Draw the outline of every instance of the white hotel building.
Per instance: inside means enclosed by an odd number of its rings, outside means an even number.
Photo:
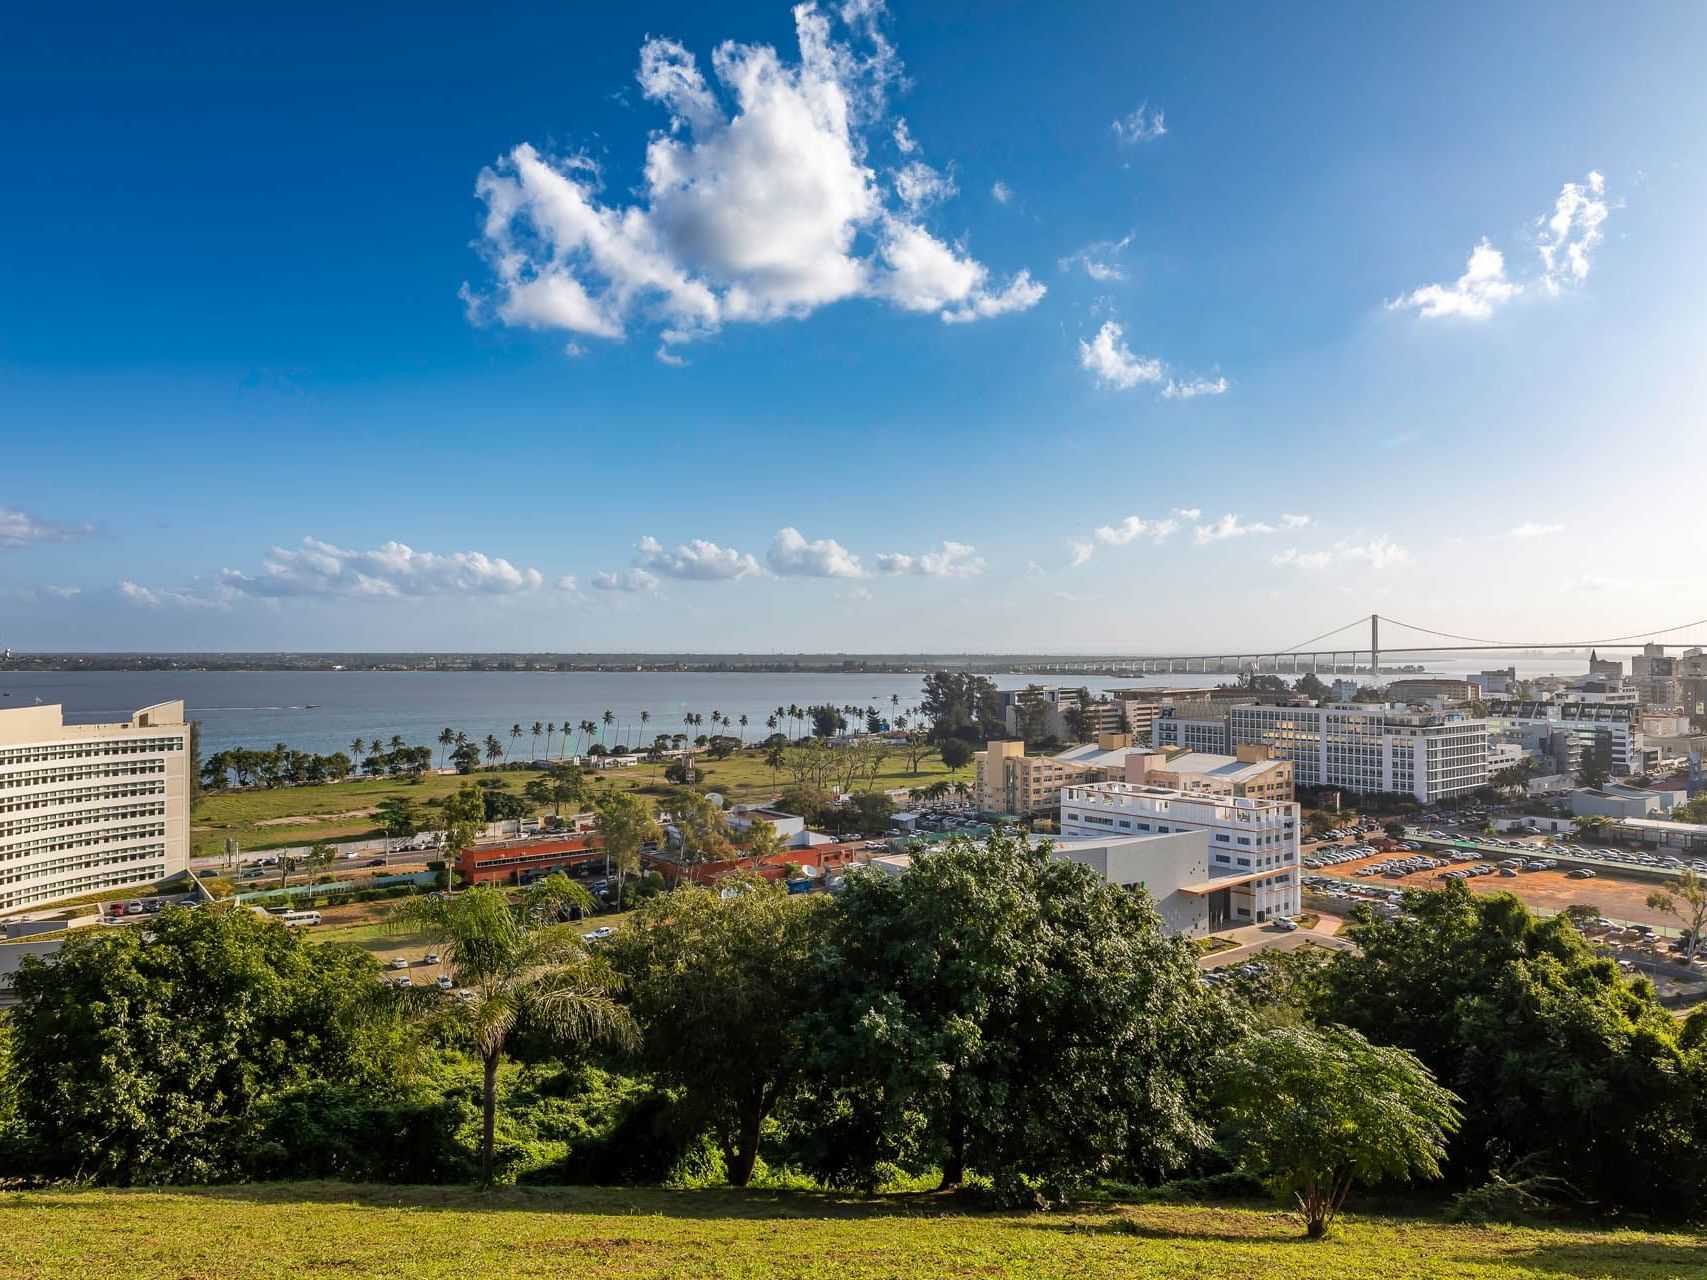
[[[1077,860],[1074,843],[1099,839],[1108,845],[1098,869],[1112,882],[1144,888],[1154,899],[1167,925],[1177,932],[1196,934],[1296,914],[1300,909],[1299,807],[1297,803],[1195,795],[1141,784],[1108,782],[1066,786],[1061,793],[1060,828],[1063,841],[1058,853]]]
[[[181,700],[143,708],[124,724],[67,725],[57,704],[0,710],[0,913],[104,890],[146,885],[188,868],[190,732]]]
[[[1450,712],[1423,712],[1396,705],[1343,703],[1323,705],[1248,705],[1229,708],[1227,729],[1230,743],[1265,743],[1294,763],[1296,785],[1340,787],[1358,793],[1384,792],[1409,794],[1424,804],[1477,790],[1488,784],[1488,721]]]

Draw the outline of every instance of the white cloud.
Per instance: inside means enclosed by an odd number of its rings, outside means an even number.
[[[1518,539],[1529,539],[1546,536],[1564,531],[1564,524],[1546,524],[1535,522],[1526,522],[1512,528],[1508,532],[1508,536]]]
[[[1228,380],[1224,377],[1217,377],[1213,379],[1194,378],[1182,382],[1170,379],[1162,392],[1163,398],[1174,399],[1190,399],[1206,395],[1219,395],[1225,393],[1229,388]]]
[[[1145,102],[1128,115],[1112,122],[1112,128],[1120,144],[1131,144],[1153,140],[1166,134],[1164,115],[1160,109],[1151,111]]]
[[[976,575],[984,569],[984,560],[975,556],[975,546],[953,541],[944,541],[932,550],[916,556],[902,553],[883,553],[876,558],[879,572],[888,575],[910,574],[937,577],[958,577]]]
[[[990,194],[999,204],[1006,204],[1010,202],[1013,196],[1012,190],[1004,181],[998,180],[992,184]]]
[[[1269,535],[1289,529],[1296,529],[1310,524],[1310,517],[1302,515],[1284,514],[1278,524],[1259,522],[1245,522],[1231,512],[1212,522],[1198,525],[1194,531],[1194,539],[1200,545],[1252,535]]]
[[[639,544],[634,566],[649,573],[676,579],[706,581],[731,580],[764,573],[755,557],[704,539],[694,539],[671,550],[665,548],[650,536],[644,536]]]
[[[1543,221],[1536,245],[1542,261],[1542,285],[1549,293],[1558,294],[1564,286],[1585,279],[1589,272],[1591,252],[1603,238],[1603,226],[1609,211],[1605,196],[1605,179],[1599,171],[1591,171],[1584,183],[1566,182],[1557,198],[1553,213]]]
[[[1525,293],[1530,284],[1538,284],[1545,295],[1556,296],[1589,274],[1592,253],[1604,237],[1603,227],[1610,211],[1603,174],[1592,170],[1584,182],[1564,182],[1551,214],[1538,220],[1534,245],[1541,260],[1539,271],[1522,280],[1508,277],[1505,256],[1484,237],[1471,252],[1464,272],[1453,284],[1429,284],[1386,303],[1388,309],[1414,309],[1424,318],[1459,317],[1484,320],[1502,305]]]
[[[565,575],[558,578],[554,585],[557,589],[566,593],[576,593],[579,588],[578,580],[572,575]]]
[[[604,571],[595,573],[590,584],[597,590],[632,593],[652,591],[658,587],[659,579],[652,574],[640,569],[631,569],[618,572]]]
[[[272,548],[264,557],[261,570],[253,576],[234,569],[221,571],[219,586],[230,592],[265,597],[327,596],[348,599],[387,599],[448,594],[507,594],[531,591],[543,586],[544,576],[536,569],[516,567],[507,560],[472,551],[443,554],[416,551],[402,542],[390,541],[372,550],[349,550],[308,536],[297,549]]]
[[[1314,571],[1325,569],[1335,563],[1358,562],[1378,570],[1410,562],[1411,556],[1405,549],[1393,543],[1384,534],[1361,544],[1343,540],[1326,549],[1306,552],[1291,547],[1270,557],[1270,562],[1275,565]]]
[[[580,155],[549,157],[524,142],[481,173],[475,189],[488,208],[481,243],[495,280],[491,298],[472,297],[472,309],[509,325],[567,330],[588,337],[621,339],[633,324],[658,325],[666,344],[687,341],[730,323],[796,318],[844,298],[876,297],[910,310],[939,310],[957,320],[996,315],[1030,306],[1044,293],[1022,273],[1006,286],[992,286],[988,267],[937,239],[915,220],[927,205],[953,194],[953,181],[917,159],[896,173],[892,203],[866,160],[869,132],[883,122],[886,92],[900,65],[878,26],[880,5],[847,3],[837,11],[846,31],[834,32],[831,17],[809,2],[794,9],[799,61],[788,63],[772,47],[725,42],[713,51],[709,82],[691,52],[672,40],[653,38],[643,44],[638,78],[645,97],[670,112],[669,128],[655,131],[647,145],[641,196],[636,203],[606,202],[597,166]],[[903,120],[888,129],[903,156],[919,151]]]
[[[1099,385],[1121,389],[1128,389],[1142,382],[1160,381],[1164,375],[1164,366],[1160,361],[1134,355],[1123,341],[1123,328],[1117,321],[1109,320],[1104,322],[1093,340],[1079,342],[1081,367],[1092,373]]]
[[[1387,303],[1389,309],[1416,309],[1423,318],[1460,317],[1479,319],[1489,317],[1495,308],[1515,297],[1523,290],[1506,276],[1504,255],[1484,239],[1471,251],[1465,271],[1452,285],[1429,284]]]
[[[65,541],[91,534],[94,528],[90,525],[61,525],[40,519],[20,509],[0,507],[0,550],[15,549],[39,543]]]
[[[1200,508],[1174,508],[1171,514],[1186,520],[1190,520],[1194,521],[1200,518],[1202,513]]]
[[[767,563],[772,572],[782,577],[795,576],[830,578],[860,578],[868,576],[858,557],[831,538],[809,541],[794,527],[786,527],[778,532],[767,554]]]
[[[1103,525],[1095,530],[1095,539],[1103,544],[1113,546],[1124,545],[1140,537],[1146,537],[1159,543],[1165,540],[1179,529],[1178,521],[1170,518],[1149,521],[1134,515],[1129,515],[1117,525]]]
[[[1125,279],[1124,268],[1115,260],[1131,242],[1131,233],[1117,241],[1101,241],[1093,243],[1073,254],[1058,260],[1058,268],[1064,271],[1081,270],[1092,279],[1099,282],[1117,282]]]
[[[1070,540],[1069,545],[1071,558],[1070,567],[1077,568],[1088,562],[1095,553],[1095,544],[1086,540]]]
[[[903,166],[894,174],[894,183],[897,196],[908,210],[915,213],[958,194],[958,188],[951,176],[942,173],[921,161],[913,161]]]

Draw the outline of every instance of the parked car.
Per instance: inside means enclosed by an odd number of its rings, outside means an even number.
[[[409,966],[409,962],[404,956],[395,956],[390,962],[390,967],[395,970],[400,969],[407,969]]]

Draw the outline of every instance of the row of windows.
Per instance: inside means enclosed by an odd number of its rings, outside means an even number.
[[[165,816],[164,801],[111,808],[81,810],[66,814],[48,814],[0,822],[0,845],[8,843],[12,838],[34,831],[63,829],[140,818]]]
[[[120,855],[102,856],[83,865],[129,864],[122,869],[109,869],[77,876],[62,877],[48,883],[11,891],[0,890],[0,910],[10,910],[34,903],[61,899],[117,886],[161,879],[166,873],[163,846],[121,851]],[[0,884],[13,883],[24,876],[0,877]],[[32,871],[27,878],[35,879],[37,874]]]
[[[46,837],[10,845],[0,849],[0,862],[16,861],[62,850],[108,844],[120,840],[165,837],[165,823],[154,823],[125,828],[108,829],[76,835]]]
[[[87,801],[118,799],[127,797],[165,795],[165,784],[162,779],[115,783],[103,786],[82,787],[23,796],[0,798],[0,813],[31,810]]]
[[[120,755],[177,753],[184,749],[184,738],[179,736],[160,738],[108,740],[98,739],[72,741],[50,745],[0,749],[0,766],[14,764]]]
[[[162,759],[121,764],[66,767],[36,770],[0,775],[0,790],[11,790],[62,782],[80,781],[95,778],[114,778],[165,773],[165,763]]]

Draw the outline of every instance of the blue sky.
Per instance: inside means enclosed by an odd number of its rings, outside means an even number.
[[[1703,138],[1707,10],[1698,5],[890,6],[757,5],[420,7],[131,7],[16,15],[0,56],[6,190],[0,214],[0,642],[16,648],[1107,649],[1288,645],[1370,610],[1473,634],[1536,640],[1625,633],[1697,617],[1707,523],[1687,479],[1707,423]]]

